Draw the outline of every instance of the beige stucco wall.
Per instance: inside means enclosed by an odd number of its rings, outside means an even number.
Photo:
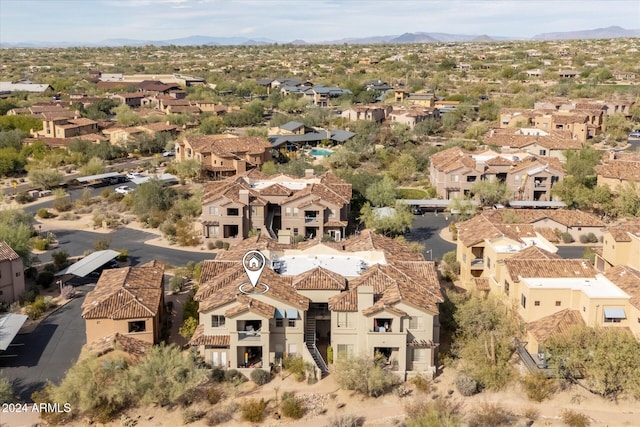
[[[25,292],[24,271],[23,263],[21,258],[15,259],[17,260],[0,262],[0,290],[2,293],[0,296],[0,301],[6,303],[11,303],[18,300],[21,295]]]
[[[95,341],[106,336],[118,333],[136,338],[154,344],[154,322],[153,318],[140,318],[138,319],[115,320],[111,319],[86,319],[86,329],[87,343]],[[137,321],[140,320],[145,320],[145,332],[129,333],[128,327],[129,321]]]

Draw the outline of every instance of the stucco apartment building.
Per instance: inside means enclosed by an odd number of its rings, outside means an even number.
[[[286,175],[267,176],[256,170],[219,181],[211,182],[205,185],[202,201],[202,214],[200,218],[205,239],[235,242],[247,238],[252,231],[279,239],[288,243],[297,236],[313,239],[319,239],[326,235],[337,241],[344,238],[349,216],[352,191],[351,185],[327,172],[317,177],[310,168],[303,179]]]
[[[284,356],[299,356],[316,366],[322,376],[329,372],[328,347],[332,347],[334,361],[351,356],[373,356],[377,352],[385,357],[388,369],[403,377],[418,373],[434,373],[439,339],[438,305],[443,301],[434,264],[396,241],[365,230],[360,234],[339,243],[308,242],[296,245],[283,245],[263,236],[248,239],[215,260],[204,262],[199,290],[195,297],[200,303],[200,324],[190,342],[210,364],[237,369],[249,369],[280,364]],[[247,295],[238,292],[238,287],[247,280],[240,260],[247,249],[260,249],[269,262],[260,279],[270,287],[267,293]]]
[[[482,180],[506,182],[509,199],[544,201],[552,200],[551,190],[555,184],[564,178],[564,172],[559,161],[553,157],[543,157],[533,156],[526,152],[508,153],[499,153],[490,150],[478,153],[465,151],[458,147],[453,147],[431,156],[429,169],[431,185],[435,187],[438,197],[448,200],[463,198],[468,195],[475,184]]]
[[[629,186],[634,186],[638,195],[640,195],[640,154],[636,153],[631,153],[611,152],[608,158],[604,160],[602,165],[596,166],[597,181],[597,185],[608,185],[613,192],[618,192],[622,189]]]
[[[341,117],[349,120],[350,121],[359,121],[357,120],[369,121],[377,123],[381,123],[385,121],[389,114],[392,110],[392,106],[376,105],[365,105],[361,106],[354,106],[341,112]]]
[[[617,266],[628,266],[640,270],[640,219],[635,219],[622,222],[607,228],[604,233],[603,240],[603,245],[601,251],[596,253],[595,266],[600,271],[606,271]]]
[[[4,241],[0,241],[0,303],[10,304],[18,300],[21,295],[25,292],[24,265],[21,257]]]
[[[128,267],[113,269],[107,269],[103,271],[93,291],[88,293],[82,305],[82,316],[86,323],[87,344],[115,334],[126,335],[153,344],[159,343],[162,323],[164,319],[164,266],[155,260],[137,267]]]
[[[201,165],[203,170],[207,171],[217,178],[231,176],[258,167],[271,159],[271,145],[266,139],[259,137],[238,137],[230,134],[210,135],[197,135],[185,135],[176,141],[175,150],[175,159],[180,162],[189,159],[196,159]]]
[[[388,121],[391,123],[400,123],[412,129],[419,123],[429,119],[433,119],[440,120],[440,110],[436,108],[422,107],[414,106],[409,108],[401,107],[402,108],[395,107],[388,115]]]
[[[553,130],[549,131],[533,128],[522,128],[516,129],[510,128],[490,129],[484,137],[484,143],[489,146],[499,147],[502,153],[519,152],[525,152],[540,158],[554,158],[562,162],[566,162],[565,150],[579,150],[583,148],[583,143],[575,137],[574,139],[569,131]]]
[[[99,140],[102,136],[98,135],[99,129],[98,122],[85,118],[79,118],[75,116],[73,112],[44,112],[42,116],[43,129],[32,133],[33,137],[55,138],[68,139],[86,135],[95,135]]]

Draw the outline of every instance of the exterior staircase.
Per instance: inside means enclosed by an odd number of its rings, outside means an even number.
[[[266,222],[267,226],[267,230],[269,234],[270,237],[277,240],[277,236],[272,227],[273,227],[274,211],[271,209],[269,209],[267,215]]]
[[[317,366],[321,372],[321,378],[325,378],[329,373],[328,367],[326,364],[315,343],[316,337],[316,319],[313,317],[308,315],[306,320],[305,327],[305,342],[307,347]]]

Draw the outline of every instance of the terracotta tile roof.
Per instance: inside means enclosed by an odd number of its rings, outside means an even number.
[[[197,301],[203,301],[209,298],[218,290],[227,286],[241,277],[245,276],[244,269],[239,261],[228,262],[215,260],[216,261],[205,261],[199,287],[194,299]],[[217,270],[213,275],[212,270]],[[205,276],[205,268],[207,269]]]
[[[604,276],[625,292],[630,295],[630,304],[640,310],[640,271],[628,266],[620,265],[605,271]]]
[[[197,346],[201,345],[215,347],[229,347],[230,343],[230,335],[204,335],[204,324],[199,324],[196,329],[193,335],[188,344],[191,346]]]
[[[546,135],[542,135],[525,134],[520,130],[512,128],[504,128],[500,129],[490,129],[484,138],[484,144],[506,147],[521,148],[536,144],[551,150],[562,150],[573,149],[578,150],[582,148],[582,144],[579,140],[571,138],[570,132],[558,131],[545,131]]]
[[[439,345],[430,340],[425,340],[411,339],[408,335],[407,340],[407,344],[409,347],[418,348],[435,348]]]
[[[318,267],[293,278],[292,285],[297,290],[346,290],[346,280],[343,276],[322,267]]]
[[[512,239],[521,242],[523,237],[536,237],[535,228],[529,224],[507,224],[493,221],[483,214],[479,214],[471,219],[458,224],[458,239],[467,247],[471,246],[487,239],[492,239],[504,236]]]
[[[595,277],[597,272],[591,264],[587,260],[581,259],[518,259],[510,258],[505,260],[505,265],[512,280],[517,281],[519,277],[526,278],[584,278]]]
[[[19,258],[19,255],[10,247],[6,241],[0,241],[0,262],[7,261],[11,261],[15,260]]]
[[[519,222],[524,223],[533,224],[546,218],[550,219],[568,227],[604,227],[607,225],[596,216],[579,210],[560,209],[546,210],[514,209],[499,209],[481,213],[491,221],[496,222],[503,222],[503,218],[507,215],[511,217],[515,217]]]
[[[527,170],[533,170],[531,169],[542,167],[546,169],[550,168],[561,174],[564,174],[564,170],[558,158],[553,157],[537,158],[534,156],[530,157],[514,165],[509,171],[509,173],[514,173]]]
[[[292,190],[289,189],[278,183],[275,183],[259,191],[261,195],[270,196],[289,196],[292,194]]]
[[[391,238],[380,235],[368,229],[361,231],[359,235],[352,236],[341,243],[343,250],[352,252],[376,250],[380,250],[384,251],[386,260],[391,262],[396,261],[424,261],[424,255],[411,251],[408,246]]]
[[[350,312],[356,312],[358,308],[357,288],[353,288],[345,292],[329,297],[328,302],[328,307],[331,311]]]
[[[268,319],[273,318],[275,311],[275,307],[269,304],[251,297],[241,294],[236,299],[239,304],[225,311],[224,316],[228,319],[248,311],[256,313]]]
[[[153,132],[174,131],[178,129],[178,126],[173,125],[162,122],[158,122],[154,123],[151,123],[139,126],[142,128],[149,130]]]
[[[246,153],[252,155],[258,155],[262,154],[266,151],[271,149],[271,145],[267,139],[259,137],[230,137],[227,135],[194,135],[196,134],[182,137],[193,147],[194,151],[201,153],[212,153],[222,157],[236,157],[240,153]]]
[[[535,231],[550,242],[553,243],[559,243],[560,240],[558,236],[554,231],[554,230],[549,227],[534,227]]]
[[[524,249],[511,256],[510,259],[527,260],[540,259],[544,260],[545,259],[562,259],[559,255],[549,252],[536,246],[529,246]]]
[[[477,290],[485,291],[489,291],[490,290],[490,286],[489,279],[485,277],[482,277],[478,278],[473,278],[473,281]]]
[[[163,283],[164,267],[125,267],[125,268],[111,269],[103,271],[93,291],[88,293],[82,306],[83,310],[82,317],[86,319],[96,319],[105,318],[116,319],[147,318],[157,316],[164,290]]]
[[[465,151],[458,147],[452,147],[452,148],[444,150],[434,154],[430,158],[430,163],[435,169],[447,172],[453,170],[463,166],[459,162],[461,159],[469,156],[469,153]]]
[[[399,309],[393,306],[388,306],[384,304],[379,305],[375,304],[368,308],[362,310],[362,313],[366,316],[370,316],[374,314],[378,313],[382,311],[386,311],[400,317],[406,317],[409,315],[404,311]]]
[[[544,341],[550,337],[565,334],[574,327],[586,325],[585,324],[578,310],[565,309],[558,312],[529,323],[527,324],[526,328],[536,339],[540,343],[544,343]]]
[[[98,357],[114,351],[121,351],[126,353],[131,356],[136,361],[145,357],[149,352],[153,346],[151,343],[141,340],[131,336],[118,333],[116,333],[98,339],[92,342],[87,344],[87,350]]]
[[[622,180],[640,182],[640,160],[632,161],[634,160],[609,160],[603,165],[596,166],[596,173],[600,176]]]
[[[618,224],[614,226],[608,227],[607,231],[612,235],[613,239],[617,242],[629,242],[632,240],[630,234],[640,237],[640,219],[634,219]]]
[[[485,164],[489,166],[510,166],[514,164],[514,162],[504,157],[500,156],[496,156],[486,161]]]

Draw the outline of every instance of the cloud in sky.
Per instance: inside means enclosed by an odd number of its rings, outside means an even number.
[[[445,1],[421,0],[135,0],[0,0],[0,42],[9,43],[31,41],[85,41],[96,42],[111,38],[129,38],[149,40],[169,39],[197,35],[228,37],[239,35],[254,38],[264,38],[284,42],[300,38],[312,42],[352,37],[395,34],[409,32],[439,32],[528,38],[538,33],[590,29],[617,25],[627,28],[640,28],[640,2],[636,0],[510,0],[449,0]]]

